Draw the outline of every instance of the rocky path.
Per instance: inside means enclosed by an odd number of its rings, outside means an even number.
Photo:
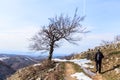
[[[89,70],[85,68],[82,68],[87,75],[89,75],[92,79],[93,80],[106,80],[102,75],[98,73],[94,73]]]

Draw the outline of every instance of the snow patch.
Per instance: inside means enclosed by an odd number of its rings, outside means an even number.
[[[4,59],[9,59],[9,57],[2,57],[1,56],[0,61],[6,60]]]
[[[25,60],[28,60],[26,57]]]
[[[41,64],[39,62],[38,64],[34,64],[33,66],[40,66]]]
[[[116,68],[115,70],[116,74],[119,74],[120,73],[120,69]]]
[[[91,61],[86,59],[78,59],[80,60],[75,59],[74,60],[70,60],[70,62],[75,62],[73,63],[77,64],[82,67],[87,68],[94,68],[94,66],[86,64],[89,63],[91,63]]]
[[[52,60],[60,62],[66,62],[71,60],[62,59],[64,60],[56,58]]]
[[[36,80],[41,80],[41,78],[37,78]]]
[[[48,72],[54,71],[54,68],[50,69],[49,68]]]
[[[83,71],[88,74],[90,75],[88,76],[95,76],[96,74],[87,69],[83,67],[82,66]]]
[[[78,80],[92,80],[92,79],[88,77],[82,72],[81,73],[77,73],[70,75],[73,77],[74,77]]]
[[[34,62],[38,62],[38,61],[31,59],[33,58],[27,57],[25,58]]]

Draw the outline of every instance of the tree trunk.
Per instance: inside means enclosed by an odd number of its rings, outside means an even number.
[[[50,46],[50,48],[48,60],[51,61],[52,59],[52,57],[54,49],[54,42],[52,42]]]

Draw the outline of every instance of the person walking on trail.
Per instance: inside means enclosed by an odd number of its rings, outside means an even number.
[[[98,50],[95,55],[96,68],[96,72],[102,73],[101,72],[101,68],[102,60],[104,57],[103,53],[98,49]]]

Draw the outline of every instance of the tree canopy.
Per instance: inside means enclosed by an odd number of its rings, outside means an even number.
[[[53,18],[49,18],[49,25],[45,26],[42,26],[41,30],[35,35],[32,38],[32,42],[33,42],[30,46],[31,49],[37,51],[41,51],[41,50],[45,51],[49,51],[49,55],[48,59],[51,60],[52,58],[53,53],[54,49],[55,48],[59,47],[59,44],[57,42],[64,39],[65,40],[71,43],[75,44],[77,40],[78,41],[79,41],[81,37],[81,36],[74,37],[74,35],[76,35],[78,33],[85,33],[89,32],[85,30],[87,29],[81,25],[80,22],[83,21],[84,17],[81,17],[77,15],[77,11],[76,9],[74,16],[72,18],[67,15],[65,16],[61,14],[60,16],[56,16]]]

